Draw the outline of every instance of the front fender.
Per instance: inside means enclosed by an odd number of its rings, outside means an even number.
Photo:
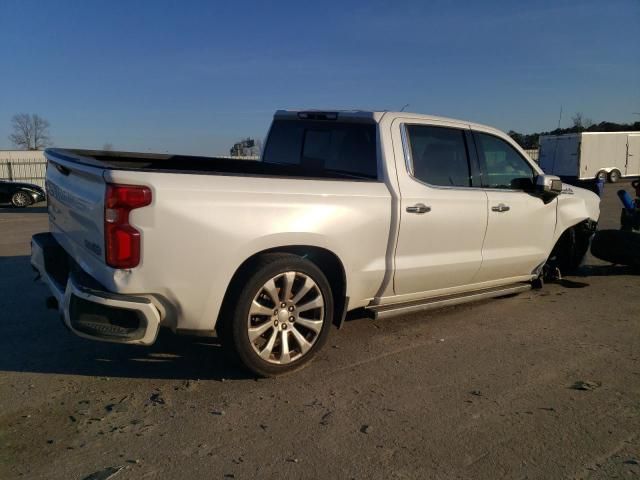
[[[594,193],[588,190],[570,185],[563,184],[563,192],[558,196],[557,203],[557,216],[554,244],[567,229],[585,220],[598,221],[600,214],[600,198]]]

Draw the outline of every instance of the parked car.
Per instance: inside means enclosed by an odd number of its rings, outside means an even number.
[[[548,260],[574,266],[582,259],[599,215],[599,198],[591,192],[566,185],[541,170],[508,135],[492,128],[464,121],[406,113],[350,111],[277,111],[260,162],[186,156],[47,149],[50,232],[33,236],[31,261],[49,287],[67,327],[81,337],[114,342],[147,345],[154,343],[160,325],[179,333],[211,334],[214,330],[250,370],[265,376],[281,374],[305,365],[324,344],[332,324],[341,325],[347,311],[363,308],[377,318],[519,292],[537,284]]]
[[[40,187],[33,184],[9,181],[4,180],[0,180],[0,203],[6,203],[10,202],[14,207],[22,208],[45,200],[46,196],[45,191]]]

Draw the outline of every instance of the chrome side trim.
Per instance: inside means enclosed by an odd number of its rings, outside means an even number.
[[[472,190],[476,191],[481,190],[485,190],[481,187],[445,186],[432,185],[414,176],[413,165],[413,160],[411,154],[410,141],[406,127],[409,125],[424,126],[433,126],[441,128],[447,128],[465,131],[466,130],[471,130],[468,128],[454,127],[416,123],[403,123],[400,124],[401,136],[406,169],[410,178],[414,181],[429,188],[441,190]]]
[[[406,124],[401,122],[400,126],[401,136],[406,169],[410,177],[413,178],[413,162],[411,156],[407,130],[406,129]]]
[[[373,314],[375,319],[380,319],[387,318],[404,314],[408,314],[467,303],[523,292],[532,288],[530,283],[520,283],[508,286],[498,287],[462,294],[451,295],[416,301],[399,304],[395,304],[375,307],[367,307]]]
[[[424,123],[408,123],[402,122],[400,127],[405,164],[407,172],[411,179],[421,184],[430,188],[442,190],[472,190],[476,191],[480,190],[490,192],[500,192],[523,193],[527,193],[521,189],[505,189],[486,187],[475,187],[471,186],[467,187],[459,186],[443,186],[433,185],[421,180],[414,176],[413,171],[413,160],[411,155],[410,140],[406,128],[408,125],[427,126],[434,126],[442,128],[449,128],[453,129],[475,131],[468,126],[466,128],[435,125]],[[532,162],[525,158],[524,160],[531,166]],[[500,137],[493,135],[493,136],[500,139]],[[538,167],[532,167],[534,170]]]

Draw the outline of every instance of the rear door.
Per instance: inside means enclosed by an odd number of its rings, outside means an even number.
[[[640,134],[632,134],[627,136],[627,147],[626,176],[640,176]]]
[[[541,198],[525,191],[529,186],[529,192],[537,173],[530,164],[515,148],[502,138],[484,132],[474,132],[474,136],[482,173],[482,183],[488,198],[488,219],[486,236],[482,249],[482,267],[474,280],[478,282],[491,281],[530,275],[535,268],[545,261],[552,247],[556,218],[556,209],[557,199],[545,204]]]
[[[394,121],[392,133],[403,136],[395,157],[401,196],[400,226],[395,255],[394,287],[396,296],[451,288],[469,284],[480,267],[482,260],[481,249],[487,223],[487,197],[484,191],[473,186],[474,158],[469,129],[452,124],[433,125],[410,119]]]
[[[104,265],[104,198],[106,185],[102,175],[103,169],[73,162],[65,159],[58,155],[47,152],[48,161],[46,183],[50,229],[56,239],[61,245],[88,273],[93,273],[96,264]]]

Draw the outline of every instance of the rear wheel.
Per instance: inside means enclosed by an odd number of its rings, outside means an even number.
[[[14,207],[21,208],[26,207],[33,203],[31,197],[26,193],[22,191],[17,191],[19,192],[14,193],[11,198],[11,202]]]
[[[251,370],[261,376],[273,376],[297,370],[308,363],[325,342],[333,320],[333,299],[331,289],[325,275],[315,264],[297,255],[266,255],[257,262],[251,273],[240,279],[241,285],[231,300],[233,304],[223,319],[223,340],[234,349],[242,363]]]
[[[600,170],[596,176],[596,180],[604,182],[606,182],[608,178],[608,173],[604,170]]]
[[[621,172],[618,170],[612,170],[609,174],[609,182],[612,183],[616,183],[620,180],[621,176]]]

